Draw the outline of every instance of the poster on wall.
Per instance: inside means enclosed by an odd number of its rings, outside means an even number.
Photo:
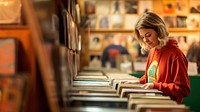
[[[152,1],[150,0],[139,0],[139,8],[138,12],[139,14],[143,14],[143,13],[148,11],[152,11],[153,5]]]
[[[97,0],[97,7],[96,5],[97,14],[109,14],[110,12],[110,6],[109,8],[110,4],[110,1],[106,0],[106,1],[101,0]]]
[[[137,14],[138,12],[138,1],[136,0],[133,0],[129,1],[125,1],[125,12],[128,14]]]
[[[124,14],[124,2],[119,0],[114,0],[116,1],[111,1],[111,14]]]
[[[93,14],[95,14],[96,10],[95,11],[96,2],[95,1],[91,1],[87,0],[86,2],[85,0],[84,6],[84,10],[86,15]],[[70,1],[71,0],[69,0],[69,1]]]
[[[138,15],[126,15],[125,18],[125,24],[124,28],[127,29],[133,30],[137,21],[138,21],[139,17]],[[133,20],[133,18],[134,18],[134,19]]]
[[[94,15],[89,15],[89,24],[91,29],[96,29],[96,27],[97,17]]]
[[[199,16],[200,15],[192,14],[188,16],[186,21],[187,25],[187,28],[190,29],[198,28],[199,26],[200,19]]]
[[[100,50],[102,46],[101,34],[91,34],[89,40],[90,40],[89,43],[89,49],[92,50]]]
[[[99,20],[98,18],[99,22],[99,28],[104,28],[108,29],[109,27],[109,16],[99,16]]]
[[[175,26],[175,17],[173,16],[164,16],[163,19],[165,23],[167,28],[174,28]]]
[[[188,14],[188,10],[189,8],[188,3],[189,5],[188,0],[176,0],[175,5],[175,13],[178,14]]]
[[[200,2],[197,0],[190,0],[190,13],[200,13]]]
[[[179,47],[186,56],[188,50],[188,46],[189,47],[187,42],[188,38],[187,35],[179,35],[177,38]]]
[[[186,22],[187,16],[177,16],[176,19],[176,27],[179,28],[186,28]]]
[[[163,7],[163,12],[167,14],[174,14],[175,10],[175,0],[162,0],[163,5],[162,3]]]
[[[111,27],[114,28],[123,28],[123,26],[124,16],[120,15],[115,15],[111,16]]]
[[[101,66],[101,54],[90,54],[90,59],[89,66],[95,68],[100,68]]]

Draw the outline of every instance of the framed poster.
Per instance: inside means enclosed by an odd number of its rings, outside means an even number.
[[[96,4],[97,14],[109,14],[110,12],[110,1],[108,0],[97,0],[97,6]]]
[[[176,19],[176,27],[181,28],[186,28],[186,22],[187,16],[177,16]]]
[[[111,1],[111,14],[124,14],[124,1],[120,0],[113,0],[115,1]]]
[[[138,12],[138,0],[126,0],[125,3],[125,12],[128,14],[137,14]]]
[[[175,0],[162,0],[163,5],[162,3],[163,7],[163,13],[170,14],[174,14],[175,10]]]
[[[110,25],[108,24],[110,23],[109,16],[98,16],[99,20],[98,18],[99,22],[99,27],[100,29],[104,28],[108,29]]]
[[[112,15],[111,18],[111,28],[115,28],[113,29],[119,28],[123,28],[124,24],[124,16],[122,15]]]
[[[197,0],[190,0],[190,13],[200,13],[200,2]]]
[[[101,54],[90,54],[90,58],[89,65],[91,67],[97,68],[101,68]]]
[[[189,15],[188,16],[186,22],[188,30],[189,29],[199,28],[199,26],[200,18],[198,14],[191,14]]]
[[[95,11],[96,2],[95,1],[87,0],[86,0],[84,4],[84,10],[86,15],[95,14],[96,10]],[[67,0],[70,1],[72,0]]]
[[[172,16],[168,15],[170,16],[164,16],[163,19],[165,23],[167,28],[174,28],[175,26],[175,18],[176,17]]]
[[[127,29],[133,30],[137,21],[138,21],[139,17],[138,15],[132,15],[128,14],[130,15],[126,14],[125,17],[125,19],[124,24],[125,24],[124,28]]]
[[[138,13],[141,14],[142,14],[147,11],[151,11],[153,9],[153,5],[152,0],[139,0],[139,8]]]
[[[89,38],[90,39],[89,42],[89,49],[92,50],[101,50],[102,46],[102,43],[101,34],[91,34]]]
[[[175,5],[175,13],[178,14],[188,14],[189,10],[189,8],[188,3],[189,5],[188,0],[176,0]]]

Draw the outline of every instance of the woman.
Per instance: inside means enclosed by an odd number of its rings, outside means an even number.
[[[163,92],[163,95],[168,96],[170,96],[173,101],[174,99],[177,103],[181,103],[184,97],[188,96],[190,92],[190,85],[189,78],[187,72],[188,64],[187,60],[185,56],[179,48],[178,45],[177,41],[172,38],[168,37],[169,34],[163,21],[159,16],[154,13],[150,12],[146,12],[137,22],[134,30],[136,38],[140,44],[142,48],[143,53],[145,51],[149,51],[147,61],[145,74],[139,79],[139,82],[144,84],[141,88],[148,89],[157,89]],[[137,83],[135,82],[124,82],[127,83]]]

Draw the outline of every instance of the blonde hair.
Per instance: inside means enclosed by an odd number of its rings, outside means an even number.
[[[165,46],[167,42],[167,38],[169,34],[169,32],[168,32],[165,24],[163,20],[156,14],[152,12],[145,12],[136,23],[134,31],[135,37],[138,41],[142,49],[141,48],[142,52],[142,53],[146,51],[150,50],[150,49],[144,42],[139,33],[139,29],[144,28],[156,30],[154,31],[157,32],[158,39],[159,43],[159,46],[163,47],[164,46]]]

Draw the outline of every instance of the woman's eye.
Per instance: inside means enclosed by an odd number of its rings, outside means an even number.
[[[151,35],[152,34],[148,34],[147,36],[146,34],[146,37],[150,37]]]

